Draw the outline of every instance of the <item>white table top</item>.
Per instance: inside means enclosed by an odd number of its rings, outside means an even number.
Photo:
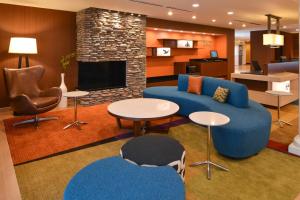
[[[71,98],[74,97],[72,98],[76,97],[80,97],[85,96],[89,94],[89,92],[83,91],[71,91],[73,92],[68,92],[62,94],[64,95],[62,96]]]
[[[193,122],[200,125],[211,126],[221,126],[226,124],[230,122],[230,118],[225,115],[219,113],[213,112],[206,112],[202,111],[200,112],[195,112],[190,114],[189,117]]]
[[[291,96],[292,94],[293,93],[281,91],[269,90],[267,90],[266,93],[278,96]]]
[[[119,117],[136,120],[151,119],[161,118],[170,116],[178,112],[179,108],[180,107],[176,104],[172,102],[165,100],[150,98],[138,98],[134,99],[131,99],[123,100],[112,103],[108,106],[108,110],[111,114],[116,116]]]

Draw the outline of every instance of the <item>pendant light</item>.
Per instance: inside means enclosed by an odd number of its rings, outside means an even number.
[[[281,17],[276,16],[269,14],[267,14],[268,22],[268,32],[267,34],[263,34],[263,45],[266,45],[271,47],[272,48],[279,48],[279,47],[284,45],[284,35],[281,35],[280,32],[280,21]],[[272,18],[276,20],[276,33],[272,33],[271,26],[271,22]]]

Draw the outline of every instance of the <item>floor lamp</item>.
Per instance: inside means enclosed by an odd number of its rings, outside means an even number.
[[[29,67],[29,60],[28,55],[31,54],[37,54],[37,46],[36,39],[34,38],[15,37],[14,38],[13,36],[10,40],[9,50],[8,52],[13,54],[17,54],[19,55],[18,68],[21,68],[22,66],[22,59],[24,55],[25,57],[26,63],[26,67]]]

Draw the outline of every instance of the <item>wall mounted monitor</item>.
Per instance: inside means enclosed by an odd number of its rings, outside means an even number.
[[[171,48],[165,47],[161,47],[163,48],[157,48],[157,55],[155,56],[171,56]]]
[[[193,48],[193,40],[177,40],[177,48]]]
[[[215,50],[211,50],[210,53],[210,57],[214,59],[214,58],[218,58],[218,52]]]

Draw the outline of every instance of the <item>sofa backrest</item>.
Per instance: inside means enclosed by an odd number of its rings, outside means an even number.
[[[245,108],[249,106],[248,102],[249,102],[248,94],[248,90],[246,86],[242,84],[226,80],[209,77],[205,77],[203,78],[202,87],[202,94],[208,96],[213,97],[214,94],[216,89],[220,86],[226,88],[230,90],[227,102],[228,103],[236,107]],[[189,75],[182,75],[182,74],[178,76],[178,90],[181,91],[187,91],[188,87],[188,79]]]
[[[229,89],[229,95],[227,99],[227,103],[237,107],[244,108],[249,106],[248,103],[249,100],[248,95],[248,90],[246,86],[242,84],[225,80],[209,77],[204,77],[202,85],[202,94],[205,95],[209,96],[213,96],[216,89],[220,86]]]

